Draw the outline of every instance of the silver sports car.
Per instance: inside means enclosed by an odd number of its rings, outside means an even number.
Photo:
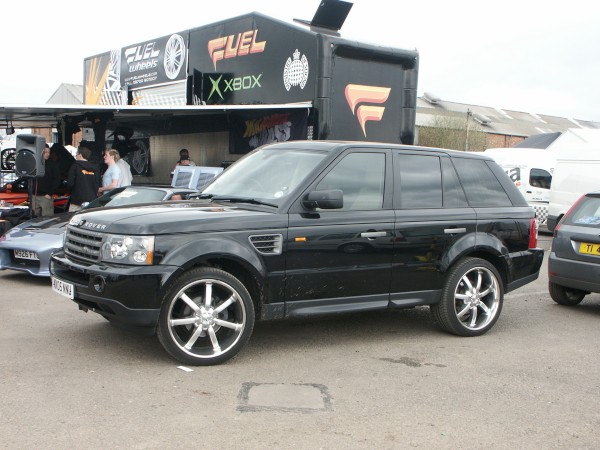
[[[0,270],[9,269],[27,272],[32,275],[46,277],[50,276],[49,265],[51,253],[62,247],[63,243],[63,234],[65,227],[76,213],[67,212],[48,217],[39,217],[13,227],[0,237]],[[111,190],[88,204],[83,210],[100,207],[111,207],[171,200],[181,200],[198,191],[184,188],[144,186],[129,186]]]

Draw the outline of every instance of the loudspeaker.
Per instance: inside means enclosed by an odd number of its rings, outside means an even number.
[[[37,135],[21,134],[16,136],[16,146],[15,173],[20,176],[41,177],[45,175],[45,162],[43,158],[43,153],[45,146],[45,138]]]

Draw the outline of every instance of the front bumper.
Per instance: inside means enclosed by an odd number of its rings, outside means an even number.
[[[111,321],[124,326],[141,327],[155,327],[158,321],[162,297],[164,293],[165,285],[170,278],[182,269],[174,266],[123,266],[87,265],[79,264],[65,258],[62,252],[51,256],[50,273],[56,278],[74,285],[75,291],[74,301],[85,311],[90,310],[102,315]]]
[[[49,264],[51,253],[58,249],[45,249],[40,251],[30,250],[37,253],[39,259],[35,260],[19,259],[14,257],[14,248],[10,248],[0,247],[0,270],[4,270],[6,269],[25,272],[35,276],[46,277],[50,277]]]
[[[551,252],[548,261],[548,269],[549,281],[555,284],[562,286],[585,291],[600,293],[600,263],[593,263],[574,260],[561,258],[556,256],[555,252]]]

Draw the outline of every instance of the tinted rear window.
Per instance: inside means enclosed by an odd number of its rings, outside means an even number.
[[[394,196],[395,200],[395,206],[403,209],[412,208],[442,208],[442,180],[440,164],[440,158],[436,156],[395,154],[394,163],[395,170],[399,173],[399,187],[396,182],[396,192]],[[398,206],[396,200],[400,197],[400,203]]]
[[[487,165],[485,160],[461,158],[452,158],[465,191],[469,204],[474,207],[487,207],[512,206],[512,203],[497,178]]]
[[[600,227],[600,197],[584,197],[577,205],[574,210],[565,219],[565,223],[569,224],[596,227]]]

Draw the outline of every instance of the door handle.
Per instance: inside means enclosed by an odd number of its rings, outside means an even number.
[[[380,231],[376,232],[375,231],[373,232],[363,232],[359,235],[362,237],[369,238],[367,239],[372,239],[378,237],[384,237],[388,234],[384,231]]]
[[[449,229],[444,229],[444,233],[447,234],[457,234],[466,233],[466,228],[447,228]]]

